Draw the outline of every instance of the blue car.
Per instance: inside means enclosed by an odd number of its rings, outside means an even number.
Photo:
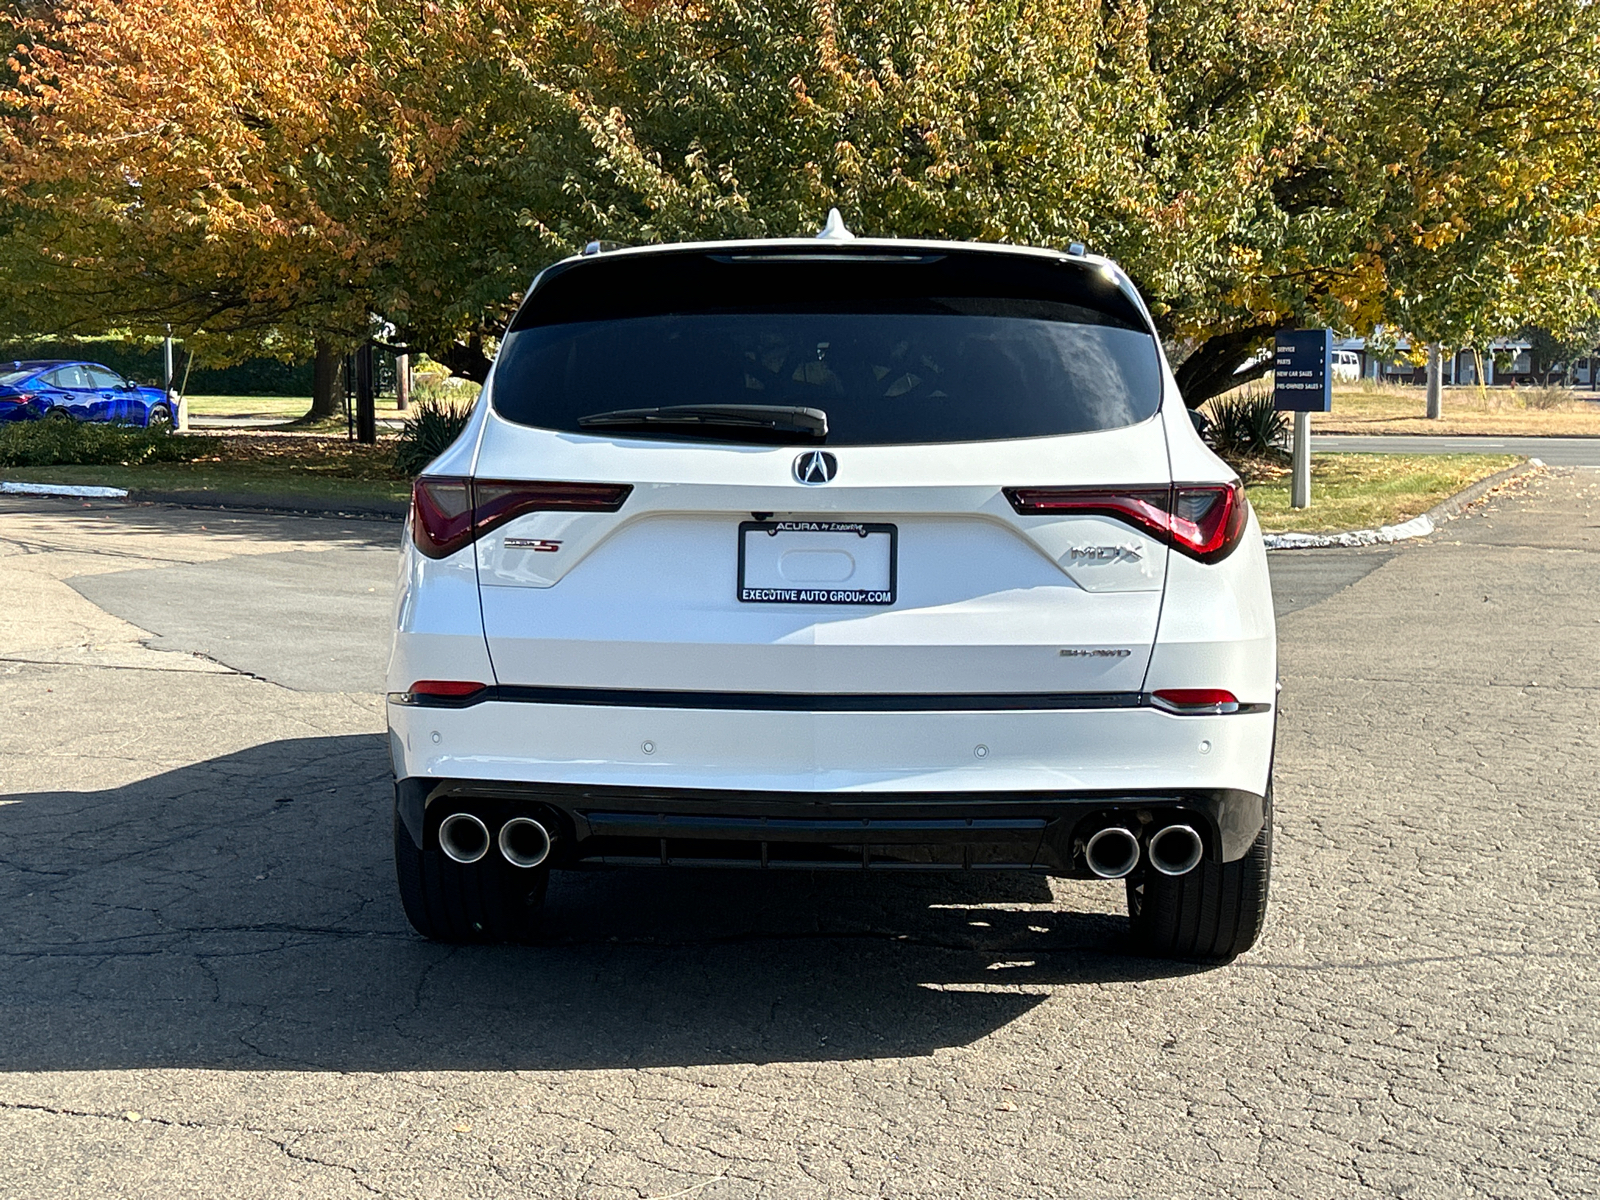
[[[139,427],[169,430],[173,427],[173,404],[164,391],[131,383],[99,363],[79,361],[37,360],[0,363],[0,422],[43,419],[71,419],[83,421],[116,422]]]

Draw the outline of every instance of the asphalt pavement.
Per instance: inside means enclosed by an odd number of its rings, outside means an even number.
[[[1313,452],[1403,453],[1410,454],[1459,453],[1514,454],[1540,459],[1547,464],[1557,466],[1600,467],[1600,437],[1522,437],[1389,435],[1373,436],[1346,436],[1314,434],[1312,440]]]
[[[97,606],[155,635],[144,643],[154,649],[201,655],[240,671],[301,691],[372,693],[383,691],[400,524],[370,530],[368,541],[170,566],[161,570],[137,569],[79,576],[68,585]],[[245,524],[258,528],[267,523],[256,517]]]
[[[1557,470],[1513,487],[1419,543],[1272,555],[1283,669],[1272,909],[1261,945],[1229,967],[1203,971],[1129,956],[1117,887],[1016,875],[973,877],[630,871],[556,876],[543,946],[451,948],[424,943],[407,929],[391,881],[389,774],[379,695],[395,524],[0,500],[0,1195],[27,1197],[688,1197],[1579,1196],[1600,1194],[1600,781],[1600,473]]]

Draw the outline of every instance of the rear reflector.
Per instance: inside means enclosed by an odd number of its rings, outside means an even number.
[[[435,680],[421,680],[414,683],[409,690],[410,694],[415,695],[445,697],[463,697],[482,691],[486,687],[485,683],[470,681]]]
[[[1027,515],[1050,515],[1074,513],[1112,517],[1146,532],[1188,556],[1208,564],[1226,557],[1239,543],[1248,520],[1248,504],[1240,482],[1219,485],[1179,485],[1168,488],[1081,489],[1077,488],[1008,488],[1003,491],[1017,513]]]
[[[1154,706],[1170,712],[1185,715],[1229,714],[1239,711],[1240,703],[1232,693],[1225,689],[1164,689],[1155,691],[1152,696]]]
[[[492,530],[526,513],[541,511],[571,511],[618,512],[633,488],[625,484],[506,481],[424,476],[414,481],[412,510],[413,542],[424,555],[437,559],[449,556]]]

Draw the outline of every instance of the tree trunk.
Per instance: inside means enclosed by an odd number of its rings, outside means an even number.
[[[430,357],[448,367],[453,374],[481,384],[487,379],[493,361],[483,353],[483,338],[475,334],[465,343],[456,343],[438,350],[429,350]]]
[[[320,338],[315,342],[315,356],[312,405],[305,418],[312,420],[325,419],[343,415],[343,378],[344,356],[332,343]]]
[[[1175,371],[1175,378],[1187,407],[1194,409],[1213,397],[1261,377],[1272,370],[1274,360],[1272,343],[1275,326],[1264,325],[1210,337],[1192,352]],[[1243,367],[1259,351],[1264,351],[1252,367]]]

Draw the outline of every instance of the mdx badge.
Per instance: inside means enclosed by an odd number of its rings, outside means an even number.
[[[826,484],[835,478],[838,468],[836,457],[828,451],[814,450],[800,454],[794,462],[794,474],[798,482],[809,485]]]
[[[1070,560],[1073,565],[1088,563],[1109,563],[1123,561],[1140,561],[1142,557],[1139,545],[1122,544],[1110,546],[1094,546],[1072,547],[1070,551]]]
[[[526,549],[538,552],[557,552],[563,543],[559,540],[507,537],[503,540],[506,548]]]

